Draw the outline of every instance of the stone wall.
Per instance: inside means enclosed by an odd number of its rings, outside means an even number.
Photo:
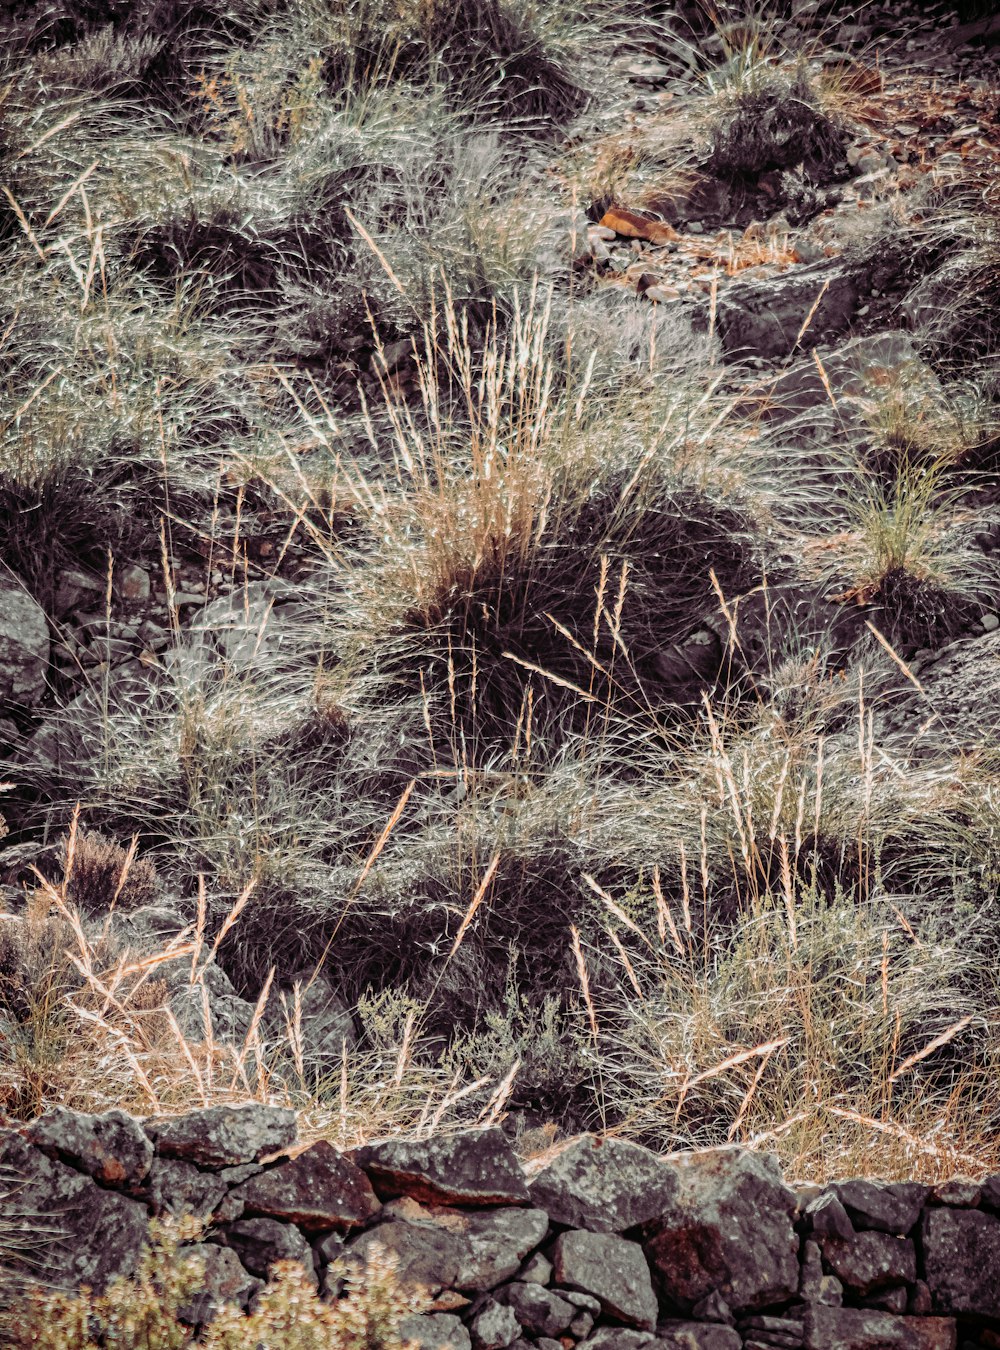
[[[27,1126],[0,1129],[0,1199],[6,1212],[36,1215],[49,1236],[39,1247],[43,1278],[58,1285],[103,1288],[113,1277],[134,1271],[152,1216],[189,1212],[204,1219],[205,1290],[196,1315],[204,1321],[220,1298],[249,1305],[274,1261],[294,1258],[312,1272],[323,1297],[338,1297],[346,1270],[361,1267],[375,1244],[395,1255],[401,1280],[425,1291],[433,1311],[407,1318],[402,1331],[419,1350],[654,1350],[762,1350],[882,1350],[940,1350],[960,1346],[1000,1347],[1000,1179],[930,1185],[859,1180],[792,1189],[771,1156],[728,1147],[663,1157],[621,1140],[581,1136],[522,1166],[499,1128],[445,1135],[426,1141],[391,1140],[342,1154],[325,1140],[299,1147],[293,1111],[250,1104],[138,1121],[117,1110],[95,1117],[57,1108]]]

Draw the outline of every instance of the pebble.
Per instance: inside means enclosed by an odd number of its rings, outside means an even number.
[[[594,240],[594,239],[608,241],[614,240],[617,236],[615,231],[607,226],[596,224],[588,227],[587,233],[589,239]]]
[[[994,613],[988,612],[983,614],[981,621],[983,629],[987,632],[992,632],[1000,628],[1000,618]]]
[[[700,221],[693,221],[688,223],[687,228],[687,233],[694,235],[699,235],[705,232],[704,224]]]

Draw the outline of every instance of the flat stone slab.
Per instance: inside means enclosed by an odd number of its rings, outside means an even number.
[[[365,1174],[325,1140],[320,1140],[289,1161],[252,1177],[230,1193],[230,1201],[241,1202],[247,1216],[258,1215],[296,1224],[310,1234],[336,1229],[342,1231],[363,1225],[378,1213],[380,1205]]]
[[[353,1162],[367,1173],[378,1195],[383,1199],[406,1195],[426,1203],[478,1205],[515,1205],[527,1203],[530,1199],[524,1173],[503,1132],[497,1128],[441,1136],[427,1141],[392,1140],[356,1149],[350,1155]]]
[[[172,1117],[154,1117],[144,1122],[144,1127],[158,1154],[188,1161],[200,1166],[217,1168],[253,1162],[269,1154],[277,1153],[292,1146],[297,1136],[295,1112],[289,1109],[249,1103],[241,1105],[223,1105]]]

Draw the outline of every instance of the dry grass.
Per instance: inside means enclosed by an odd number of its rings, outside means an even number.
[[[73,29],[44,51],[32,38],[4,88],[3,282],[0,548],[50,608],[67,565],[91,574],[109,620],[121,617],[114,578],[141,559],[163,599],[163,645],[145,656],[143,701],[119,690],[111,667],[58,676],[60,696],[86,698],[50,719],[62,766],[24,747],[32,718],[17,709],[15,787],[3,804],[19,848],[66,834],[61,863],[20,879],[0,926],[0,1107],[24,1118],[53,1102],[144,1111],[247,1098],[295,1104],[306,1133],[345,1142],[507,1118],[510,1129],[608,1127],[663,1146],[727,1140],[777,1148],[799,1176],[972,1172],[996,1166],[997,765],[991,750],[934,736],[934,709],[909,659],[976,620],[999,586],[965,527],[995,452],[994,388],[972,361],[955,374],[954,332],[915,327],[944,383],[877,389],[828,455],[748,418],[708,332],[571,267],[585,226],[575,207],[626,203],[697,219],[706,182],[741,190],[782,169],[758,132],[796,89],[810,109],[801,131],[821,178],[839,152],[841,127],[878,93],[854,71],[827,82],[781,48],[764,14],[722,16],[714,53],[692,89],[640,125],[598,140],[584,123],[556,147],[541,138],[600,86],[575,16],[559,5],[388,6],[376,1],[337,10],[302,4],[285,29],[255,35],[218,23],[196,64],[190,34]],[[685,240],[711,274],[791,263],[785,227]],[[315,1067],[301,972],[318,972],[350,1009],[359,1041]],[[209,591],[235,587],[228,629],[207,631],[179,601],[196,556]],[[894,246],[935,267],[946,227],[911,221]],[[949,219],[989,279],[993,224]],[[886,715],[917,686],[920,723],[889,734]],[[151,905],[174,916],[155,940],[141,930]],[[977,310],[974,359],[991,350],[991,328]]]

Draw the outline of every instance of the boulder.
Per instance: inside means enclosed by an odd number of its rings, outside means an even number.
[[[234,1304],[245,1310],[262,1285],[245,1270],[234,1251],[212,1244],[200,1244],[190,1250],[203,1267],[198,1291],[179,1311],[180,1320],[195,1326],[205,1325],[212,1320],[226,1303]]]
[[[486,1291],[513,1277],[528,1253],[545,1239],[549,1225],[547,1213],[537,1209],[505,1208],[478,1213],[453,1213],[448,1224],[449,1230],[462,1240],[462,1253],[454,1283],[454,1288],[469,1292]]]
[[[415,1314],[404,1316],[397,1324],[397,1331],[400,1341],[414,1350],[471,1350],[472,1344],[471,1336],[459,1317],[451,1313]]]
[[[490,1299],[478,1310],[469,1323],[469,1329],[474,1350],[503,1350],[514,1343],[520,1336],[521,1329],[513,1309]]]
[[[280,998],[269,1005],[274,1010],[269,1020],[279,1031],[284,1030],[284,1018],[299,1016],[304,1066],[308,1070],[321,1070],[340,1065],[345,1043],[349,1051],[357,1044],[357,1032],[350,1012],[326,979],[310,970],[304,970],[291,975],[278,992],[284,994],[286,1014],[281,1010]],[[296,1015],[295,988],[298,984],[298,1011]]]
[[[58,1287],[73,1289],[85,1284],[101,1293],[113,1278],[133,1275],[147,1239],[148,1217],[144,1204],[97,1185],[93,1179],[36,1149],[15,1130],[0,1130],[0,1213],[32,1239],[32,1261],[24,1272]]]
[[[227,1185],[216,1173],[199,1171],[193,1164],[177,1159],[154,1158],[144,1188],[155,1216],[188,1214],[198,1218],[208,1218],[214,1215],[227,1193]]]
[[[429,1140],[392,1140],[354,1150],[351,1159],[367,1173],[378,1195],[383,1199],[404,1195],[429,1203],[476,1205],[516,1205],[528,1202],[529,1194],[523,1173],[506,1137],[498,1127],[440,1136]]]
[[[900,1316],[876,1310],[810,1305],[805,1314],[805,1350],[955,1350],[957,1338],[955,1321],[950,1318]]]
[[[752,1311],[793,1298],[799,1285],[798,1238],[793,1226],[796,1204],[795,1193],[785,1185],[774,1156],[727,1147],[678,1155],[669,1162],[679,1178],[676,1198],[662,1216],[646,1227],[644,1247],[665,1297],[686,1313],[701,1299],[716,1289],[736,1313]]]
[[[395,1258],[397,1279],[407,1289],[435,1294],[445,1287],[454,1288],[464,1253],[462,1240],[456,1235],[439,1228],[420,1226],[397,1220],[389,1220],[365,1231],[353,1238],[347,1245],[346,1254],[351,1264],[368,1265],[373,1253],[381,1250]]]
[[[280,1261],[296,1261],[302,1265],[308,1276],[315,1277],[312,1250],[300,1231],[293,1226],[269,1218],[260,1217],[241,1220],[225,1225],[214,1235],[214,1241],[235,1251],[243,1266],[253,1275],[266,1279],[271,1266]]]
[[[936,1311],[1000,1318],[1000,1219],[983,1211],[951,1208],[932,1208],[924,1211],[920,1227],[926,1279]]]
[[[920,1183],[881,1183],[862,1179],[833,1183],[830,1189],[841,1201],[848,1213],[855,1228],[876,1230],[905,1237],[916,1225],[930,1188]]]
[[[622,1232],[656,1217],[670,1204],[677,1190],[677,1176],[656,1154],[635,1144],[612,1138],[603,1140],[593,1135],[584,1135],[561,1143],[525,1166],[532,1203],[547,1211],[553,1222],[597,1232]]]
[[[221,1105],[173,1117],[155,1117],[144,1122],[146,1131],[160,1156],[179,1158],[203,1167],[219,1168],[257,1161],[263,1156],[287,1149],[296,1141],[296,1113],[290,1109],[251,1103],[237,1105]]]
[[[738,278],[720,290],[717,302],[717,328],[725,357],[732,359],[751,357],[773,359],[788,356],[794,349],[809,350],[827,338],[845,331],[849,327],[859,300],[859,285],[849,271],[840,264],[825,262],[800,267],[776,276]],[[810,321],[805,332],[801,331],[808,317]]]
[[[845,1240],[838,1236],[828,1236],[821,1239],[820,1244],[825,1264],[847,1289],[863,1297],[894,1286],[912,1283],[916,1278],[916,1255],[912,1240],[874,1231],[865,1231]]]
[[[543,1336],[557,1338],[565,1332],[581,1311],[557,1293],[535,1284],[521,1283],[511,1283],[496,1293],[496,1302],[512,1308],[523,1331],[534,1337]]]
[[[117,1109],[98,1115],[89,1115],[62,1107],[53,1107],[33,1122],[25,1133],[28,1140],[44,1152],[86,1173],[102,1183],[132,1185],[141,1182],[148,1172],[153,1158],[153,1146],[142,1128],[131,1116]]]
[[[363,1225],[378,1212],[380,1205],[366,1176],[346,1157],[325,1140],[320,1140],[289,1161],[253,1177],[233,1190],[230,1197],[242,1203],[248,1215],[260,1215],[298,1224],[307,1232],[318,1233],[331,1229],[346,1230]]]
[[[613,1234],[600,1234],[579,1230],[571,1230],[558,1236],[553,1250],[554,1278],[557,1285],[581,1291],[598,1299],[604,1313],[628,1325],[644,1329],[653,1329],[657,1314],[657,1300],[653,1288],[649,1267],[640,1245]]]

